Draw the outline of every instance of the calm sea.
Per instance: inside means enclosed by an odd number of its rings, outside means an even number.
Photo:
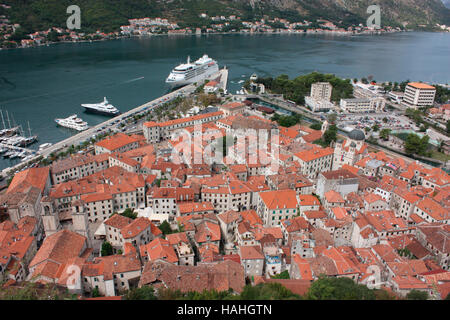
[[[28,120],[32,133],[39,135],[39,141],[33,148],[45,142],[57,142],[75,133],[55,125],[54,118],[63,117],[76,113],[91,125],[97,124],[107,119],[101,116],[85,114],[80,104],[100,102],[106,96],[111,103],[122,111],[127,111],[166,93],[168,89],[163,82],[174,66],[185,61],[189,54],[193,60],[204,54],[208,54],[230,70],[229,81],[229,91],[233,93],[241,88],[242,81],[255,72],[261,76],[286,74],[292,77],[314,71],[332,73],[345,78],[366,77],[371,74],[376,81],[402,81],[407,79],[441,83],[450,83],[450,33],[398,33],[394,34],[371,36],[278,35],[221,35],[187,36],[161,36],[88,43],[74,43],[24,49],[0,51],[0,108],[14,117],[14,121],[28,129]],[[1,169],[18,161],[0,159]],[[4,127],[0,120],[0,129]]]

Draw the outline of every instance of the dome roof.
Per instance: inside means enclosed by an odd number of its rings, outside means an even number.
[[[363,140],[365,139],[365,135],[364,132],[358,129],[353,129],[348,135],[349,138],[353,140]]]

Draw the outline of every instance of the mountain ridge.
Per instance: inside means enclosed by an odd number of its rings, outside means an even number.
[[[128,23],[128,19],[147,17],[164,17],[183,26],[201,27],[208,21],[199,18],[199,13],[206,13],[210,16],[236,14],[244,20],[256,20],[267,17],[272,18],[276,17],[294,21],[325,19],[345,26],[361,23],[365,24],[368,17],[367,9],[373,0],[113,0],[78,0],[77,5],[81,8],[82,20],[82,28],[90,30],[117,31],[120,26]],[[450,2],[449,0],[377,0],[381,10],[381,25],[404,26],[412,29],[420,25],[433,25],[437,23],[450,25],[450,9],[445,7],[443,1]],[[19,23],[27,31],[45,30],[53,26],[64,27],[67,17],[66,8],[73,4],[73,0],[1,0],[12,7],[8,12],[12,22]]]

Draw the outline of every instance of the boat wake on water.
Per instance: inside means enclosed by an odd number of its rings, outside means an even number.
[[[122,83],[129,83],[141,80],[145,78],[146,77],[140,77],[138,78],[133,79],[129,80],[128,80]]]

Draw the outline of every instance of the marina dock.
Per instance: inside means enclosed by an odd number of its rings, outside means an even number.
[[[6,149],[16,151],[29,153],[31,154],[36,151],[31,149],[15,146],[2,143],[0,143],[0,148],[8,148]]]

